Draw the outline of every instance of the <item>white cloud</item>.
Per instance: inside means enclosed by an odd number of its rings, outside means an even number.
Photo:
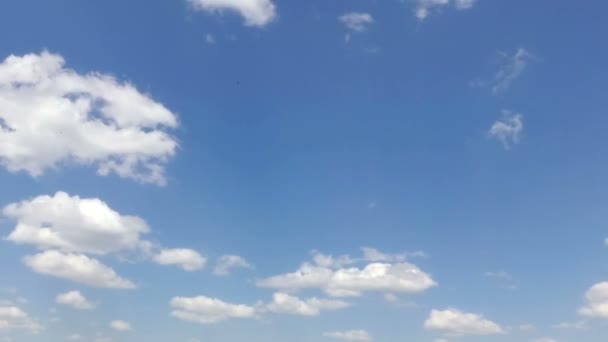
[[[81,310],[90,310],[95,308],[95,305],[92,303],[83,295],[78,291],[71,291],[66,293],[61,294],[56,297],[56,303],[70,306],[76,309]]]
[[[352,296],[360,296],[363,292],[372,291],[407,293],[415,293],[422,292],[437,285],[431,277],[416,266],[406,262],[392,263],[370,263],[362,268],[353,267],[343,268],[342,263],[337,263],[334,258],[316,254],[315,259],[315,264],[305,263],[295,272],[275,276],[258,281],[257,286],[285,290],[297,290],[311,288],[318,288],[330,295],[339,297]],[[353,259],[347,258],[349,263]]]
[[[579,313],[584,316],[598,318],[604,318],[608,319],[608,282],[602,282],[595,285],[588,290],[586,294],[587,305],[580,309]]]
[[[432,330],[439,330],[452,336],[471,335],[491,335],[504,333],[503,329],[497,324],[489,320],[478,314],[469,313],[465,313],[458,310],[449,309],[444,311],[436,310],[432,310],[429,317],[425,322],[425,328]]]
[[[519,48],[512,57],[506,54],[501,54],[502,60],[503,58],[502,64],[494,77],[492,90],[494,94],[498,94],[508,90],[513,82],[518,79],[534,59],[534,57],[530,52],[523,48]]]
[[[240,304],[232,304],[224,302],[218,299],[201,296],[196,297],[175,297],[171,300],[170,305],[174,309],[171,313],[172,316],[182,320],[203,324],[213,324],[230,319],[237,318],[252,318],[256,316],[256,310],[254,307]]]
[[[353,31],[361,32],[366,30],[369,25],[373,24],[374,20],[370,13],[357,13],[353,12],[349,13],[343,15],[339,17],[339,20],[348,28]]]
[[[83,338],[78,334],[73,334],[67,337],[68,342],[69,341],[79,341]]]
[[[197,10],[212,12],[216,12],[229,11],[236,12],[242,16],[245,20],[245,25],[261,27],[266,25],[273,21],[276,16],[276,7],[272,0],[187,0]]]
[[[96,198],[81,198],[77,196],[71,196],[64,192],[58,192],[53,196],[39,196],[32,199],[8,205],[3,209],[3,214],[17,222],[16,226],[6,239],[19,244],[32,244],[42,249],[53,248],[68,252],[76,252],[102,255],[109,253],[139,248],[141,244],[140,235],[149,232],[149,228],[144,220],[138,217],[122,215],[112,209],[104,202]]]
[[[216,265],[214,270],[214,274],[221,276],[229,275],[232,269],[241,268],[251,268],[251,265],[243,258],[239,256],[235,255],[225,255],[220,257]]]
[[[162,185],[166,183],[164,172],[166,161],[175,154],[178,144],[166,130],[177,127],[178,123],[176,115],[163,106],[128,83],[122,83],[108,75],[97,73],[80,74],[66,67],[62,56],[45,52],[20,56],[9,56],[0,65],[0,163],[12,172],[25,171],[36,178],[49,169],[54,169],[67,164],[71,165],[96,166],[98,174],[105,176],[112,173],[141,182]]]
[[[509,149],[512,144],[517,144],[519,140],[524,127],[523,120],[523,115],[519,114],[514,114],[508,111],[503,111],[503,118],[495,122],[489,130],[489,136],[501,142],[506,149]]]
[[[452,5],[456,8],[460,10],[464,10],[469,9],[473,7],[477,0],[414,0],[416,4],[415,7],[415,14],[418,19],[423,20],[429,16],[433,10],[435,10]]]
[[[344,301],[312,298],[304,300],[298,298],[284,293],[275,293],[273,296],[273,301],[267,305],[267,309],[274,313],[310,316],[316,316],[325,310],[339,310],[350,306],[350,304]]]
[[[29,244],[43,250],[53,249],[66,253],[80,253],[96,255],[103,255],[127,252],[135,252],[146,258],[150,258],[158,264],[167,265],[177,265],[188,271],[192,271],[202,269],[207,260],[194,250],[184,248],[170,249],[165,249],[141,238],[144,234],[149,233],[150,229],[144,219],[136,216],[123,215],[114,210],[101,200],[96,198],[82,198],[78,196],[73,196],[61,191],[52,196],[44,195],[20,202],[10,204],[3,209],[3,214],[16,222],[16,226],[6,239],[18,244]]]
[[[194,271],[203,269],[207,261],[206,258],[202,257],[199,253],[191,249],[180,248],[178,249],[166,249],[162,250],[152,258],[157,263],[163,265],[178,265],[186,271]]]
[[[34,320],[30,318],[28,314],[20,308],[15,306],[0,306],[0,332],[10,330],[25,330],[33,333],[37,333],[42,330],[42,326]]]
[[[534,342],[557,342],[557,340],[551,338],[545,337],[544,338],[540,338],[533,341]]]
[[[117,275],[114,270],[98,261],[81,254],[67,254],[56,251],[46,251],[35,255],[23,257],[24,262],[29,268],[38,273],[65,279],[95,287],[104,288],[131,289],[136,287],[132,282]]]
[[[371,335],[367,331],[363,330],[352,330],[350,331],[343,331],[327,332],[323,334],[326,337],[350,341],[371,341],[372,339]]]
[[[553,326],[553,328],[560,329],[568,329],[579,330],[583,330],[587,328],[587,322],[585,321],[577,321],[575,322],[562,322]]]
[[[132,329],[130,323],[127,322],[122,320],[115,320],[110,323],[110,326],[113,330],[122,332],[129,331]]]

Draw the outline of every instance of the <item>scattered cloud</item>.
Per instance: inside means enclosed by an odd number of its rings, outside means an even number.
[[[492,85],[492,92],[495,94],[499,94],[508,90],[511,86],[513,82],[519,78],[535,58],[530,52],[522,48],[520,48],[511,56],[505,53],[500,53],[501,61],[501,65],[499,69],[496,73]]]
[[[193,7],[196,10],[215,13],[225,11],[236,12],[244,18],[246,26],[252,26],[261,27],[265,26],[274,20],[277,15],[276,8],[272,0],[187,0]]]
[[[519,143],[521,134],[524,128],[523,119],[523,115],[519,114],[515,114],[508,111],[503,111],[503,118],[495,122],[491,127],[488,133],[490,137],[501,142],[506,150],[510,149],[511,145]]]
[[[374,23],[374,20],[371,14],[367,13],[360,13],[352,12],[343,15],[339,17],[339,20],[349,29],[353,31],[360,32],[365,31],[370,25]]]
[[[477,0],[413,0],[415,3],[415,15],[418,19],[423,20],[427,18],[432,12],[440,9],[444,7],[452,6],[460,10],[464,10],[469,9],[473,7]]]
[[[362,268],[345,266],[355,261],[348,257],[338,258],[316,254],[313,263],[306,262],[299,269],[292,273],[278,275],[257,281],[257,286],[290,291],[317,288],[332,296],[338,297],[359,296],[364,292],[375,291],[397,293],[415,293],[422,292],[437,285],[430,275],[424,272],[414,265],[406,262],[390,263],[370,263]]]
[[[587,304],[579,310],[579,314],[587,317],[598,318],[603,318],[608,319],[608,282],[604,282],[596,284],[587,291],[586,296]]]
[[[209,33],[205,35],[205,41],[209,44],[214,44],[215,42],[215,38],[211,33],[210,35]]]
[[[348,331],[343,331],[327,332],[322,335],[329,338],[345,340],[350,341],[372,341],[372,337],[367,331],[363,330],[352,330]]]
[[[34,319],[30,318],[28,314],[20,308],[15,306],[0,306],[0,332],[4,331],[17,330],[21,330],[28,331],[33,333],[37,333],[42,330],[42,326],[37,322]]]
[[[132,84],[119,82],[111,76],[99,73],[80,74],[66,67],[62,56],[46,52],[21,56],[11,55],[0,64],[0,154],[0,163],[11,172],[25,171],[34,177],[40,176],[49,169],[56,169],[63,165],[97,166],[97,174],[105,176],[111,173],[143,183],[165,184],[165,164],[175,153],[179,143],[167,132],[178,125],[177,116],[163,105],[137,90]]]
[[[110,323],[110,326],[113,330],[121,332],[124,332],[132,330],[130,323],[122,320],[115,320]]]
[[[553,326],[553,328],[558,329],[566,329],[579,330],[583,330],[587,328],[587,322],[582,320],[581,321],[569,322],[562,322]]]
[[[7,217],[17,222],[14,229],[5,239],[18,244],[28,244],[49,252],[44,254],[48,258],[85,262],[88,266],[105,267],[106,272],[112,270],[85,255],[102,255],[115,254],[120,256],[124,253],[136,253],[142,257],[163,265],[176,265],[187,271],[202,270],[207,260],[194,250],[184,248],[164,249],[151,242],[141,239],[143,235],[149,233],[150,229],[144,219],[136,216],[123,215],[112,209],[108,204],[97,198],[82,198],[59,191],[54,196],[44,195],[8,205],[1,212]],[[84,271],[73,265],[72,271],[78,272]],[[72,272],[70,276],[72,280],[76,275]],[[55,269],[56,274],[61,269]],[[36,260],[41,261],[39,256]]]
[[[474,335],[492,335],[504,333],[503,329],[497,324],[489,320],[485,319],[482,315],[470,313],[466,313],[453,309],[441,310],[432,310],[429,317],[424,324],[426,329],[440,331],[451,336]]]
[[[81,336],[78,334],[73,334],[67,337],[68,342],[69,341],[78,341],[82,340],[82,336]]]
[[[66,293],[61,294],[56,297],[56,303],[70,306],[75,309],[82,310],[91,310],[95,308],[95,305],[92,303],[83,295],[78,291],[71,291]]]
[[[308,316],[316,316],[325,310],[339,310],[350,306],[350,304],[344,301],[324,299],[313,298],[302,300],[294,296],[283,293],[275,293],[273,297],[273,301],[266,306],[268,310],[274,313]]]
[[[166,249],[162,250],[152,258],[157,263],[163,265],[177,265],[186,271],[194,271],[203,269],[207,261],[206,258],[202,257],[199,253],[191,249],[180,248],[178,249]]]
[[[557,340],[551,338],[545,337],[543,338],[536,339],[532,342],[557,342]]]
[[[20,244],[30,244],[42,249],[58,249],[65,252],[75,252],[102,255],[115,252],[138,249],[141,245],[140,236],[150,231],[145,221],[137,216],[122,215],[112,209],[104,202],[96,198],[81,198],[77,196],[71,196],[64,192],[58,192],[53,196],[44,195],[6,206],[3,210],[4,215],[16,221],[16,225],[13,231],[8,235],[7,240]]]
[[[224,276],[229,275],[233,269],[245,268],[247,269],[252,267],[243,257],[235,255],[224,255],[219,258],[213,272],[215,275]]]
[[[26,256],[23,260],[26,265],[36,273],[52,276],[65,279],[95,287],[103,288],[132,289],[136,287],[131,281],[118,276],[114,270],[98,261],[81,254],[68,254],[52,250],[47,251],[31,256]]]
[[[227,320],[237,318],[254,318],[256,315],[256,309],[252,306],[240,304],[233,304],[224,302],[218,299],[201,296],[196,297],[175,297],[171,300],[170,304],[173,309],[170,316],[183,320],[203,324],[215,324]]]
[[[485,273],[485,276],[489,278],[494,279],[500,282],[504,287],[508,289],[513,290],[517,289],[519,286],[518,282],[507,272],[503,271],[494,272],[490,271]]]

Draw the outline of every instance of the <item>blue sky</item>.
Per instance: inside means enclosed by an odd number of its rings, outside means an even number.
[[[570,1],[478,0],[318,0],[300,1],[270,0],[74,1],[6,0],[0,4],[0,274],[0,341],[329,341],[529,341],[534,342],[603,341],[608,333],[608,216],[605,93],[608,53],[602,37],[608,26],[602,15],[608,6],[597,1],[583,6]]]

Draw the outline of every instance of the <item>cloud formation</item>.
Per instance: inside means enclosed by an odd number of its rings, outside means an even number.
[[[14,330],[23,330],[28,331],[33,333],[37,333],[41,331],[43,327],[37,322],[31,318],[30,318],[28,314],[20,308],[15,306],[0,306],[0,332]]]
[[[349,341],[372,341],[372,337],[367,331],[363,330],[351,330],[349,331],[341,331],[327,332],[323,334],[325,337],[344,340]]]
[[[156,263],[163,265],[177,265],[186,271],[194,271],[203,269],[207,261],[206,258],[202,257],[199,253],[191,249],[178,248],[176,249],[164,249],[154,256],[153,259]]]
[[[424,325],[426,329],[440,331],[451,336],[474,335],[492,335],[504,333],[503,329],[497,324],[489,320],[485,319],[482,315],[470,313],[465,313],[461,311],[453,309],[449,309],[445,310],[432,310]]]
[[[202,296],[196,297],[175,297],[171,300],[170,304],[173,309],[171,316],[182,320],[189,321],[201,324],[215,324],[229,319],[240,318],[252,318],[256,316],[256,309],[252,306],[237,304],[226,303],[218,299]]]
[[[239,256],[235,255],[224,255],[219,258],[213,272],[216,275],[221,276],[225,276],[230,274],[233,269],[244,268],[251,268],[252,266],[243,258]]]
[[[302,300],[294,296],[283,293],[275,293],[273,296],[273,301],[266,306],[268,310],[274,313],[308,316],[316,316],[325,310],[339,310],[350,306],[350,304],[344,301],[324,299],[313,298]]]
[[[132,84],[120,82],[111,76],[99,73],[82,74],[65,67],[65,61],[61,55],[45,52],[20,56],[11,55],[0,64],[0,163],[11,172],[25,171],[36,178],[49,169],[56,169],[64,165],[96,166],[98,174],[106,176],[111,173],[143,183],[166,184],[165,164],[175,153],[179,144],[167,131],[178,126],[177,116],[161,104],[139,91]]]
[[[587,317],[598,318],[603,318],[608,319],[608,282],[602,282],[597,284],[596,284],[587,291],[585,296],[586,298],[587,304],[579,310],[579,314]]]
[[[339,20],[349,29],[353,31],[360,32],[365,31],[369,25],[373,24],[374,20],[371,14],[367,13],[362,13],[352,12],[343,15],[339,17]]]
[[[408,262],[386,263],[369,263],[362,268],[354,267],[346,267],[345,263],[349,264],[354,261],[348,257],[336,259],[330,256],[325,256],[321,254],[315,254],[314,263],[305,262],[296,272],[278,275],[257,281],[257,286],[290,291],[305,289],[319,289],[332,296],[338,297],[359,296],[364,292],[373,291],[396,293],[415,293],[422,292],[437,285],[430,275],[424,272],[414,265]]]
[[[488,133],[490,138],[500,141],[507,150],[514,144],[519,143],[522,132],[524,128],[523,118],[523,114],[515,114],[508,111],[503,111],[503,118],[495,122],[491,127]]]
[[[95,259],[86,256],[82,254],[68,254],[57,251],[50,250],[31,256],[27,256],[23,258],[25,264],[36,273],[52,276],[99,288],[130,289],[135,288],[135,284],[129,280],[123,278],[116,274],[114,270]]]
[[[251,26],[262,27],[268,24],[274,20],[276,16],[276,7],[272,0],[186,0],[192,5],[194,9],[209,12],[216,12],[229,11],[238,13],[244,18],[246,26]]]
[[[64,293],[57,296],[55,301],[59,304],[70,306],[75,309],[80,310],[91,310],[95,308],[95,305],[92,303],[83,295],[78,291],[69,291],[71,292]]]
[[[439,9],[445,7],[452,6],[459,10],[464,10],[469,9],[473,7],[477,0],[415,0],[415,14],[418,19],[423,20],[427,18],[431,13],[431,12]]]

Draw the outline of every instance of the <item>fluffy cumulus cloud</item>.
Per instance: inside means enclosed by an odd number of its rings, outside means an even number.
[[[491,127],[488,133],[490,138],[500,141],[507,150],[514,144],[519,143],[522,132],[524,128],[523,115],[512,113],[508,111],[503,111],[503,118],[495,122]]]
[[[437,285],[430,275],[424,272],[415,265],[404,261],[393,263],[370,263],[362,267],[347,267],[344,263],[355,262],[348,258],[335,258],[318,254],[314,259],[314,263],[304,263],[299,269],[292,273],[278,275],[257,281],[257,285],[261,287],[272,288],[290,291],[305,289],[320,289],[329,295],[339,297],[358,296],[367,291],[377,291],[395,293],[415,293],[422,292]]]
[[[80,310],[92,310],[96,306],[92,303],[83,295],[78,291],[71,291],[66,293],[60,294],[56,297],[56,303],[64,305],[70,306],[75,309]]]
[[[424,324],[426,329],[432,330],[436,330],[451,336],[474,335],[492,335],[504,333],[503,329],[496,323],[484,318],[482,315],[470,313],[465,313],[454,309],[442,310],[432,310],[429,317]]]
[[[469,9],[473,7],[477,0],[414,0],[415,4],[415,14],[418,19],[423,20],[427,18],[431,13],[432,11],[437,10],[444,7],[451,6],[461,10]]]
[[[122,332],[130,331],[132,329],[130,323],[122,320],[115,320],[111,322],[110,321],[110,326],[113,330],[117,331]]]
[[[120,251],[137,249],[141,244],[140,236],[150,231],[144,219],[134,216],[122,215],[112,209],[104,202],[96,198],[81,198],[77,196],[71,196],[64,192],[58,192],[52,196],[45,195],[9,205],[4,208],[3,214],[16,222],[16,226],[6,239],[21,244],[30,244],[42,249],[54,248],[67,252],[75,252],[101,255]]]
[[[58,251],[50,250],[31,256],[26,256],[23,260],[26,265],[35,272],[40,274],[52,276],[69,280],[79,283],[94,287],[103,288],[130,289],[135,288],[135,285],[130,281],[119,276],[114,270],[97,260],[81,254],[63,253]]]
[[[225,255],[220,257],[214,269],[213,273],[220,276],[225,276],[230,274],[233,269],[244,268],[251,268],[252,266],[243,258],[239,256],[235,255]]]
[[[374,20],[371,14],[367,13],[359,13],[354,12],[348,13],[343,15],[339,17],[339,20],[349,29],[353,31],[361,32],[366,30],[368,26],[372,24]]]
[[[203,257],[197,252],[191,249],[178,248],[176,249],[164,249],[154,256],[153,259],[156,263],[163,265],[177,265],[186,271],[194,271],[203,269],[205,265],[207,260]]]
[[[11,172],[25,171],[33,176],[39,176],[49,169],[54,169],[67,164],[72,165],[95,166],[99,175],[107,175],[112,173],[144,183],[165,184],[165,163],[175,154],[178,144],[168,131],[178,125],[177,116],[164,106],[128,83],[123,83],[108,75],[97,73],[82,74],[65,67],[63,56],[44,52],[19,56],[9,56],[0,65],[0,163]]]
[[[24,311],[20,308],[15,306],[0,306],[0,332],[4,331],[15,330],[21,330],[28,331],[33,333],[37,333],[42,330],[42,326],[38,322],[33,319]]]
[[[196,297],[176,297],[171,300],[170,304],[173,309],[170,316],[183,320],[203,324],[215,324],[226,320],[238,318],[252,318],[256,316],[256,307],[240,304],[233,304],[224,302],[218,299],[201,296]]]
[[[268,310],[274,313],[308,316],[318,316],[322,311],[329,310],[338,310],[350,306],[350,304],[346,302],[338,300],[334,300],[313,298],[302,300],[294,296],[283,293],[275,293],[273,296],[273,301],[266,306]]]
[[[217,12],[228,11],[235,12],[241,15],[245,21],[245,25],[261,27],[266,25],[273,21],[276,16],[276,7],[272,0],[187,0],[192,5],[194,9],[209,12]]]
[[[32,245],[46,252],[25,259],[27,265],[35,271],[39,273],[57,276],[93,286],[120,288],[134,287],[132,283],[117,276],[113,270],[87,255],[100,255],[134,253],[164,265],[176,265],[188,271],[198,270],[204,267],[206,259],[194,250],[182,248],[172,249],[165,249],[141,238],[151,230],[141,217],[120,214],[100,199],[72,196],[64,192],[57,192],[54,196],[44,195],[8,205],[2,211],[5,216],[17,223],[6,239],[15,243]]]
[[[598,318],[603,318],[608,319],[608,282],[603,282],[595,285],[587,291],[586,296],[587,304],[579,310],[580,314],[587,317]]]
[[[372,337],[367,331],[363,330],[351,330],[349,331],[341,331],[327,332],[323,334],[325,337],[344,340],[349,341],[372,341]]]

